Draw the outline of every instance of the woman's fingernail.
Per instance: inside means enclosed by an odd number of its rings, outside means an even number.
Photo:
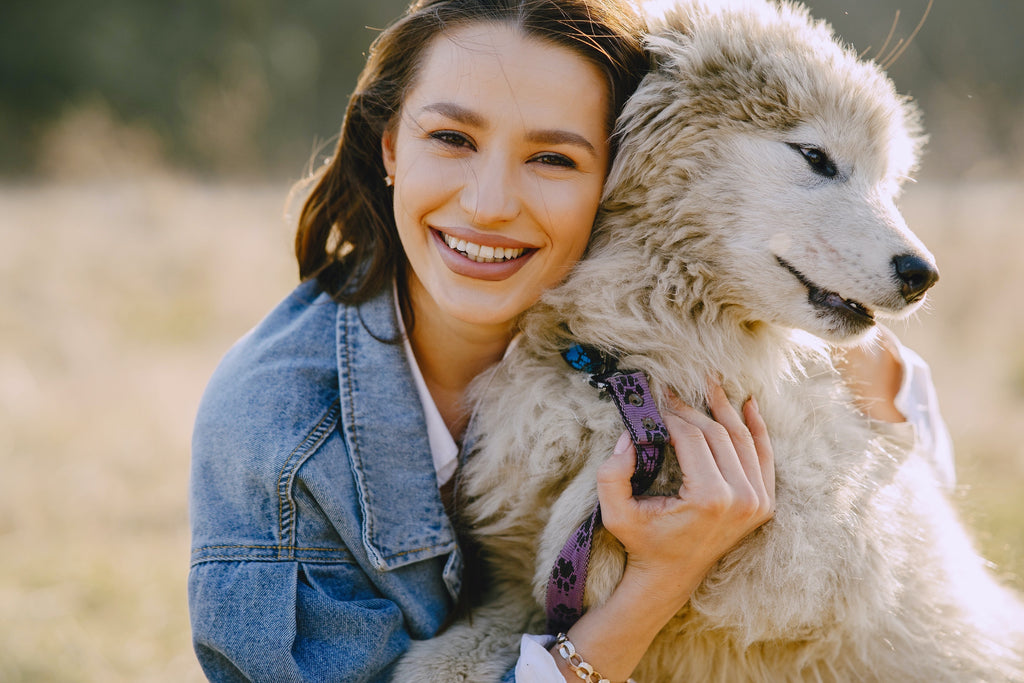
[[[758,404],[755,397],[751,396],[749,400],[750,400],[751,403],[754,410],[759,412]]]
[[[616,443],[614,450],[614,454],[619,455],[625,453],[629,446],[630,442],[630,438],[628,432],[623,432]]]

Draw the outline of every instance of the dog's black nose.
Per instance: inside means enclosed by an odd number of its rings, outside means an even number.
[[[917,301],[923,297],[928,289],[934,285],[939,279],[939,274],[935,266],[918,256],[910,254],[905,254],[893,257],[893,265],[901,284],[901,293],[904,299],[909,303]]]

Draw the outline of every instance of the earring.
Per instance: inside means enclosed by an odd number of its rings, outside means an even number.
[[[384,177],[384,182],[387,187],[393,187],[394,185],[394,178],[389,174]]]

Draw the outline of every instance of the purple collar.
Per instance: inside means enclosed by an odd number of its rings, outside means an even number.
[[[637,464],[631,482],[634,496],[642,494],[650,487],[660,470],[663,460],[663,446],[668,440],[668,431],[658,411],[644,372],[637,370],[619,370],[616,358],[593,347],[577,344],[562,353],[563,357],[571,367],[590,374],[590,383],[613,399],[637,452]],[[547,629],[550,634],[565,632],[583,615],[583,598],[594,531],[601,522],[599,504],[587,519],[575,531],[562,549],[550,574],[546,596]]]

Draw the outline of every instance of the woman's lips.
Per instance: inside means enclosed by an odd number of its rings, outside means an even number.
[[[535,248],[511,245],[499,247],[483,245],[448,234],[436,229],[431,229],[431,235],[445,265],[453,272],[457,274],[482,280],[499,281],[510,277],[523,267],[536,252]]]
[[[525,249],[521,247],[513,248],[496,247],[487,245],[482,245],[444,233],[441,235],[449,248],[460,252],[474,262],[488,263],[501,262],[517,258],[523,254]]]

